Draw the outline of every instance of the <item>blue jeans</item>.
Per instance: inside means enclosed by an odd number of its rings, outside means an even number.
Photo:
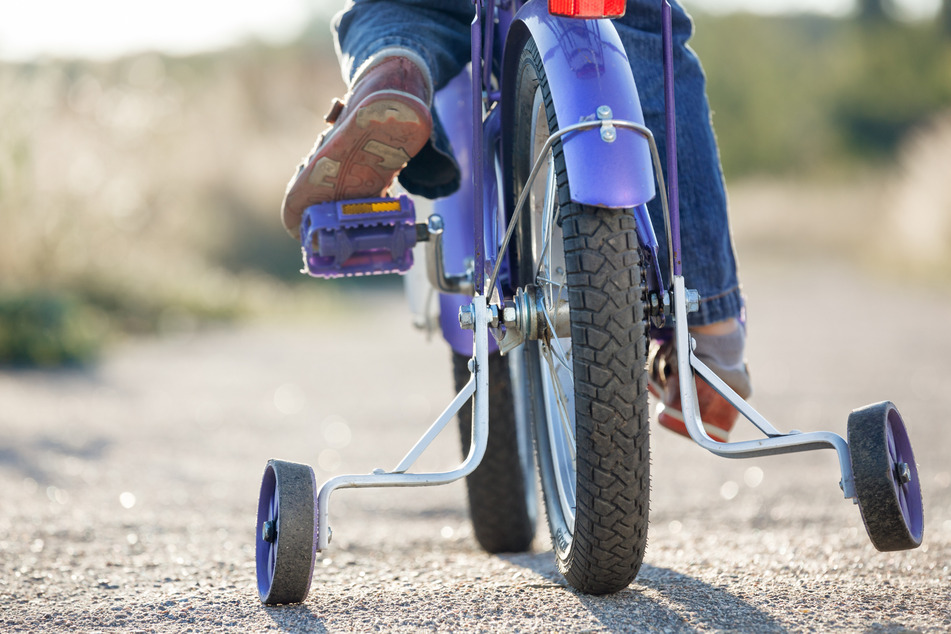
[[[705,78],[697,57],[686,45],[693,28],[690,18],[678,4],[672,2],[676,83],[678,152],[683,268],[686,286],[699,290],[702,299],[700,311],[689,316],[690,325],[706,324],[741,316],[743,306],[727,213],[725,188],[705,90]],[[334,28],[344,76],[348,81],[365,61],[383,48],[405,47],[419,54],[428,63],[435,90],[444,86],[470,62],[470,27],[474,9],[471,0],[350,0],[345,10],[336,17]],[[627,14],[614,22],[631,63],[646,123],[656,137],[664,166],[666,162],[663,79],[661,57],[660,0],[627,0]],[[412,193],[432,198],[448,195],[458,187],[459,173],[441,125],[436,119],[432,142],[408,164],[400,175],[400,183]],[[667,250],[663,216],[657,196],[648,206],[660,245],[662,270],[667,277]]]

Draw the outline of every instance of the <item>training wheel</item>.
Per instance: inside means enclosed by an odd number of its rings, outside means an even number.
[[[874,546],[881,551],[895,551],[915,548],[921,544],[923,532],[923,509],[919,477],[910,441],[900,414],[892,403],[886,401],[855,410],[850,415],[848,421],[848,441],[858,504],[869,536]]]
[[[256,539],[256,561],[258,590],[262,602],[268,605],[303,602],[309,591],[316,553],[315,511],[316,507],[316,482],[313,469],[307,465],[271,459],[267,464],[262,481],[258,505]]]

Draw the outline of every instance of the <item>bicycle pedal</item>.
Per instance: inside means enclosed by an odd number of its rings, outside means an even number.
[[[414,206],[410,198],[404,195],[397,198],[378,198],[330,202],[308,207],[303,214],[300,232],[305,268],[303,272],[315,277],[332,278],[407,272],[413,263],[412,250],[417,241]]]

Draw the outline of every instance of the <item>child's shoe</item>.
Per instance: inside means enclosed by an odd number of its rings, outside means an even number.
[[[657,408],[658,424],[681,435],[689,437],[685,424],[682,410],[676,352],[673,340],[662,341],[652,340],[648,356],[649,372],[649,391],[660,400]],[[738,412],[733,406],[700,377],[695,379],[701,421],[706,432],[712,439],[721,442],[728,442],[729,434],[738,418]],[[744,366],[743,372],[727,383],[742,397],[747,398],[751,393],[749,378]],[[703,360],[716,372],[717,368],[707,360]]]
[[[354,80],[346,102],[336,100],[325,121],[332,125],[319,136],[311,153],[302,163],[288,185],[282,207],[282,220],[289,233],[297,239],[303,210],[312,205],[332,201],[383,197],[405,164],[423,148],[430,137],[433,125],[430,110],[432,98],[431,80],[419,61],[397,54],[381,56],[367,65]]]

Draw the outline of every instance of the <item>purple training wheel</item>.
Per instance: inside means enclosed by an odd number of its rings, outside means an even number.
[[[316,482],[313,470],[307,465],[271,459],[267,464],[262,481],[258,505],[256,539],[256,562],[258,591],[262,602],[268,605],[303,602],[309,591],[316,552],[315,511],[316,507]]]
[[[897,409],[891,402],[886,401],[854,410],[848,418],[848,440],[858,503],[867,532],[874,546],[881,551],[890,551],[912,549],[920,545],[923,537],[923,509],[919,476],[907,430]]]

